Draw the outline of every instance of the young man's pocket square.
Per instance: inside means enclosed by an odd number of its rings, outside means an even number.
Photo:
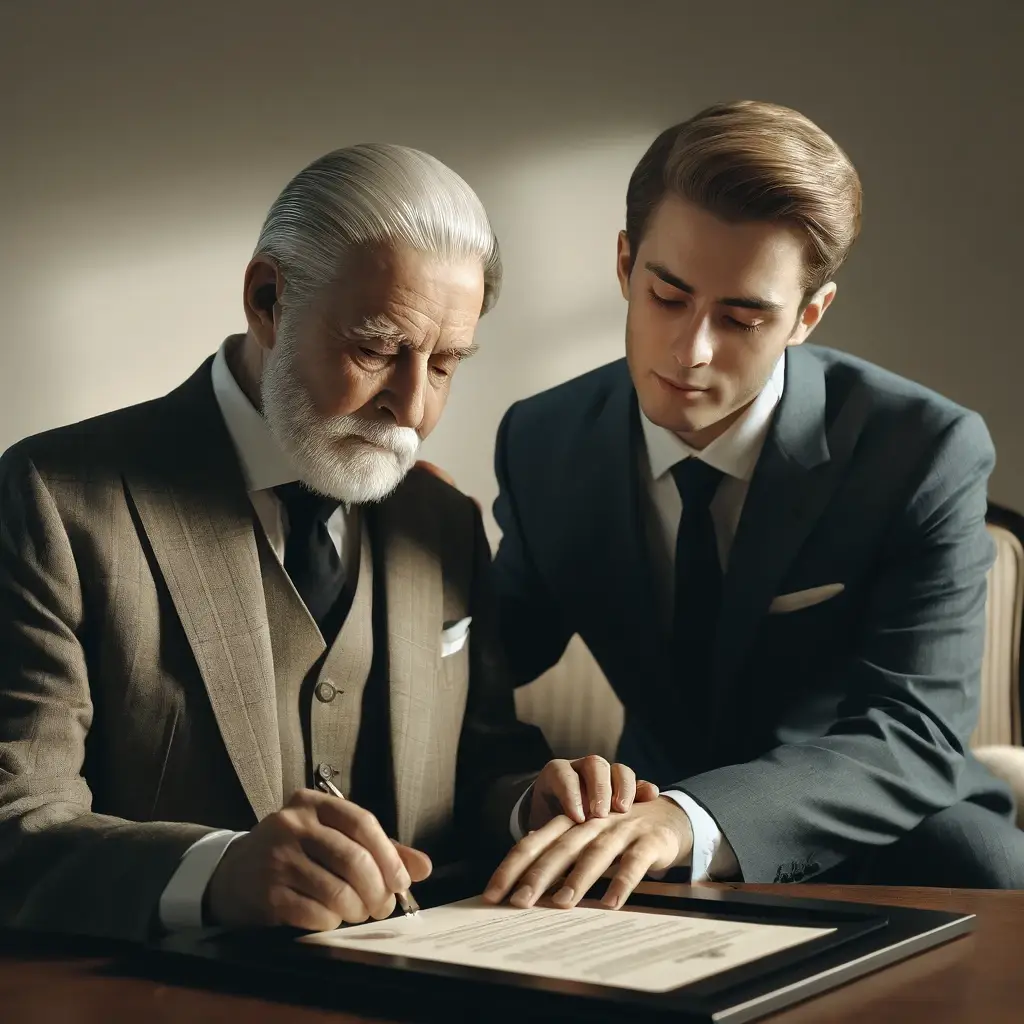
[[[843,592],[845,588],[844,584],[834,583],[778,596],[774,598],[768,609],[770,614],[782,614],[798,611],[824,602]]]

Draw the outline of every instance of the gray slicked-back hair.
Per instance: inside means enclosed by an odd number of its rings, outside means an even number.
[[[398,145],[369,143],[336,150],[312,162],[286,185],[268,212],[253,255],[274,258],[285,277],[284,306],[307,304],[318,291],[338,278],[348,253],[358,248],[383,244],[402,244],[445,260],[480,259],[484,274],[483,315],[495,305],[500,289],[502,270],[498,242],[481,201],[469,185],[444,163],[423,152]]]

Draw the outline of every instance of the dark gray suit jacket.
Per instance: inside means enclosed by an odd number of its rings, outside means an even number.
[[[623,360],[512,406],[500,426],[495,459],[500,491],[494,510],[504,535],[495,561],[502,634],[519,683],[530,681],[557,661],[574,632],[586,642],[627,711],[620,756],[645,778],[686,791],[713,815],[736,853],[744,879],[755,882],[809,879],[892,842],[933,813],[969,798],[1009,815],[1010,794],[971,757],[966,746],[976,720],[985,629],[986,576],[994,551],[985,527],[986,487],[995,454],[982,418],[925,389],[848,355],[811,345],[789,350],[784,394],[753,477],[728,565],[711,680],[692,678],[670,658],[670,638],[660,625],[642,510],[637,460],[644,456],[635,392]],[[767,613],[773,597],[833,583],[844,584],[842,594],[788,615]]]

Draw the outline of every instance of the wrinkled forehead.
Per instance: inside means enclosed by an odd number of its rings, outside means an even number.
[[[446,261],[430,254],[404,250],[376,250],[359,254],[351,260],[337,281],[324,294],[320,312],[327,323],[357,339],[402,343],[416,346],[436,344],[439,338],[457,342],[463,336],[469,344],[479,319],[484,287],[483,268],[478,260]]]

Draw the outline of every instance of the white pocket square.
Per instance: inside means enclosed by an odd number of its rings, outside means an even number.
[[[471,616],[453,623],[445,623],[440,635],[441,647],[441,657],[445,658],[459,652],[464,646],[469,635],[469,628],[472,620]]]
[[[844,584],[834,583],[820,586],[775,597],[771,603],[768,610],[770,614],[788,613],[804,609],[819,604],[832,598],[844,591]]]

